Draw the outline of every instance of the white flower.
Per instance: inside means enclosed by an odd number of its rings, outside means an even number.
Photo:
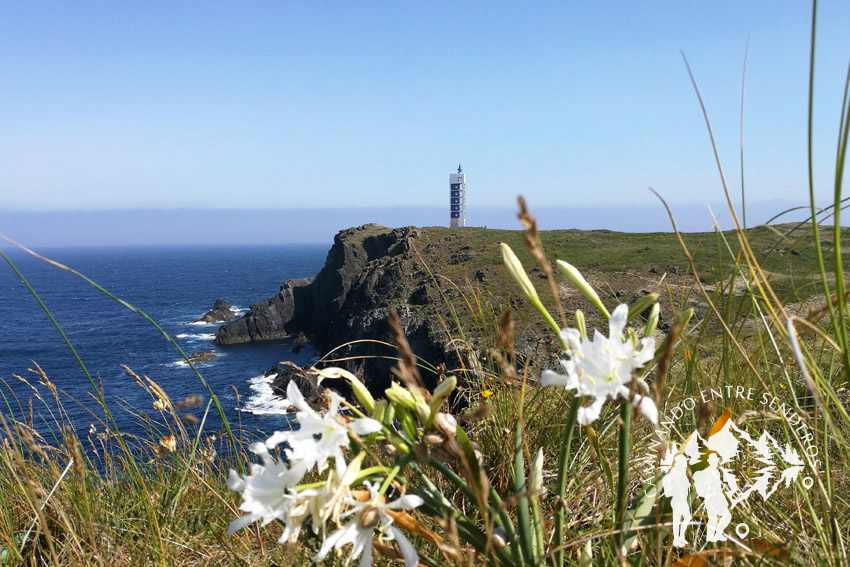
[[[242,494],[243,500],[238,509],[247,513],[230,522],[228,535],[258,520],[262,520],[263,526],[277,519],[286,520],[290,509],[296,502],[296,494],[294,488],[303,477],[307,469],[303,463],[293,463],[291,467],[282,461],[275,461],[263,443],[254,443],[248,448],[263,459],[263,464],[251,464],[251,475],[243,477],[234,471],[230,471],[227,484],[230,489]]]
[[[388,540],[396,539],[406,567],[415,567],[418,563],[418,553],[402,532],[392,525],[393,520],[386,510],[404,510],[416,508],[424,502],[419,496],[407,495],[387,503],[381,503],[379,493],[379,484],[364,481],[370,493],[370,501],[360,502],[349,497],[345,500],[352,508],[343,516],[355,515],[345,526],[329,535],[324,541],[318,553],[312,559],[316,562],[322,561],[333,548],[339,549],[350,542],[353,546],[350,558],[355,559],[360,556],[360,567],[370,566],[372,562],[372,545],[373,529],[378,528]]]
[[[575,390],[577,396],[590,396],[595,398],[590,406],[580,408],[577,418],[578,424],[587,425],[599,417],[602,406],[607,398],[615,399],[619,397],[628,400],[630,390],[628,386],[633,377],[632,373],[653,358],[655,343],[652,337],[642,338],[637,349],[623,334],[628,314],[628,306],[622,303],[614,311],[609,320],[609,337],[602,336],[597,330],[592,340],[588,337],[581,338],[580,332],[575,328],[562,329],[561,336],[567,347],[568,360],[560,360],[566,375],[545,369],[540,377],[543,386],[560,385],[569,390]],[[636,393],[631,400],[651,422],[658,423],[658,413],[655,404],[649,397]]]
[[[300,429],[293,431],[277,431],[266,440],[266,447],[271,449],[283,442],[289,443],[290,449],[285,452],[289,460],[303,462],[309,470],[313,465],[317,465],[320,472],[326,468],[328,458],[334,458],[338,475],[343,476],[345,464],[342,448],[348,446],[349,442],[348,434],[349,430],[358,435],[364,435],[381,430],[380,422],[370,418],[359,418],[345,425],[342,417],[338,415],[339,406],[342,399],[337,393],[330,392],[331,403],[327,413],[322,417],[308,405],[294,381],[290,381],[287,387],[287,399],[297,410],[296,417],[300,425]]]

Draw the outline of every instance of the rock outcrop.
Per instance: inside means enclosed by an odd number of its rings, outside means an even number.
[[[306,307],[311,301],[310,294],[307,289],[315,278],[306,278],[286,281],[275,296],[252,304],[249,311],[242,317],[220,328],[216,334],[215,344],[229,344],[278,339],[301,330],[297,322],[293,322],[296,315],[296,306],[301,319],[307,319]]]
[[[214,343],[221,345],[276,339],[299,333],[306,335],[322,353],[336,349],[330,359],[361,357],[333,363],[362,374],[372,391],[380,391],[389,385],[394,361],[386,358],[396,356],[394,348],[374,342],[393,343],[385,321],[391,308],[398,311],[408,339],[415,354],[431,362],[441,362],[445,357],[441,332],[434,317],[434,306],[426,288],[428,274],[412,256],[408,240],[419,237],[419,231],[413,228],[387,229],[375,224],[341,231],[336,236],[323,268],[315,278],[286,281],[275,296],[253,304],[244,316],[224,325],[218,330]],[[426,376],[426,381],[435,382],[436,375]],[[352,340],[373,341],[348,344]]]
[[[210,351],[197,351],[192,353],[188,357],[190,362],[194,363],[198,363],[207,361],[217,356],[216,354]]]
[[[315,375],[307,374],[293,366],[278,363],[264,373],[264,376],[274,376],[271,386],[274,393],[283,398],[287,396],[286,389],[290,381],[295,381],[306,402],[317,412],[327,407],[326,401],[321,398],[326,388],[333,390],[345,398],[353,398],[353,393],[347,383],[341,379],[326,379],[319,384]]]
[[[221,323],[231,321],[236,314],[232,307],[232,305],[220,298],[215,300],[214,306],[204,315],[195,322],[214,323]]]

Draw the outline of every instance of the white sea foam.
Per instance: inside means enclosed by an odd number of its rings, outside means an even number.
[[[280,396],[276,395],[272,389],[272,383],[277,376],[277,374],[266,376],[260,375],[248,379],[249,387],[252,393],[246,401],[243,407],[237,408],[240,411],[257,415],[284,415],[289,413],[288,408],[292,405],[289,400]]]
[[[191,322],[183,323],[186,325],[207,326],[215,326],[220,324],[218,323],[212,323],[201,321],[195,321]]]
[[[191,341],[212,341],[215,337],[215,333],[204,333],[194,334],[186,333],[183,333],[176,335],[176,338],[183,339],[187,339]]]

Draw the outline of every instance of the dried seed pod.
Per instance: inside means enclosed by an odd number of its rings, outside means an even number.
[[[501,526],[497,526],[493,531],[491,540],[495,548],[500,549],[507,547],[506,534],[506,530]]]
[[[457,420],[453,415],[439,411],[434,420],[434,427],[441,433],[449,437],[454,437],[457,426]]]
[[[380,516],[378,509],[373,506],[368,506],[362,513],[358,522],[359,526],[365,529],[374,527],[378,523]]]
[[[447,440],[443,435],[436,433],[430,433],[423,436],[423,441],[426,445],[433,446],[437,446],[442,444]]]

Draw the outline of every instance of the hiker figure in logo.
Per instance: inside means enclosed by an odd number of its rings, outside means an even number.
[[[688,463],[688,457],[683,454],[677,454],[669,470],[662,480],[662,486],[665,497],[670,497],[673,514],[673,522],[674,546],[679,547],[686,546],[688,542],[685,538],[685,534],[692,517],[688,502],[688,494],[690,487],[690,482],[687,475]]]
[[[725,541],[724,531],[731,521],[732,516],[729,510],[729,503],[724,495],[722,472],[719,466],[719,458],[716,452],[710,452],[708,459],[708,467],[693,474],[693,481],[696,494],[703,498],[707,517],[706,527],[707,531],[706,540],[710,542]]]

